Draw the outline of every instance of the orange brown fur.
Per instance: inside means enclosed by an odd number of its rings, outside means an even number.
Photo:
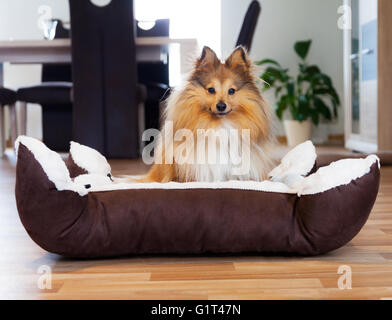
[[[256,79],[253,74],[253,67],[242,47],[237,47],[227,60],[223,63],[219,61],[214,52],[209,48],[205,47],[201,56],[196,62],[195,67],[183,89],[176,91],[169,97],[165,115],[165,121],[172,121],[174,131],[185,128],[191,130],[195,138],[197,129],[217,129],[223,127],[229,127],[235,129],[250,129],[252,176],[234,177],[225,172],[215,176],[213,171],[222,169],[219,167],[197,167],[187,164],[165,164],[164,151],[162,141],[157,151],[163,156],[163,164],[154,164],[147,175],[140,181],[157,182],[163,182],[176,181],[180,182],[221,180],[262,180],[266,178],[271,166],[267,148],[271,139],[271,133],[270,108],[261,94],[256,84]],[[225,114],[221,115],[217,109],[219,102],[226,105]],[[181,142],[174,142],[174,155]],[[208,88],[215,88],[215,93],[211,94]],[[234,89],[235,94],[229,94],[229,89]]]

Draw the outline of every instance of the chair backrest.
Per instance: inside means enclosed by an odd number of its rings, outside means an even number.
[[[150,29],[145,30],[145,29],[140,28],[139,23],[141,21],[138,21],[137,26],[137,32],[136,30],[137,37],[168,37],[169,35],[169,28],[170,20],[168,19],[159,19],[155,21],[155,25]]]
[[[135,31],[133,5],[133,0],[113,0],[105,6],[96,6],[89,0],[69,0],[70,6],[72,46],[72,66],[74,90],[73,134],[75,140],[98,150],[108,157],[131,158],[138,158],[139,150],[138,123],[138,109],[136,103],[136,88],[137,84],[135,44]]]
[[[258,1],[254,0],[249,6],[244,19],[239,36],[237,41],[236,46],[240,45],[244,47],[249,51],[250,51],[254,34],[259,16],[261,11],[261,6]]]
[[[71,82],[72,78],[71,66],[67,64],[43,64],[41,78],[42,82],[58,81],[62,81]],[[57,23],[55,35],[54,39],[65,39],[70,37],[70,30],[65,28],[61,20],[56,19]]]
[[[155,83],[160,83],[164,84],[169,85],[169,70],[168,65],[169,57],[167,52],[163,52],[163,54],[166,54],[166,63],[162,62],[138,62],[138,78],[139,82],[144,84]],[[137,37],[169,37],[169,33],[170,19],[159,19],[155,21],[155,25],[151,29],[145,30],[139,27],[139,21],[137,24]]]

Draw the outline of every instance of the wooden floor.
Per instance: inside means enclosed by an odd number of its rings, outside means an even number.
[[[247,256],[235,257],[134,257],[119,259],[74,261],[50,254],[38,247],[27,235],[18,218],[14,196],[15,158],[9,153],[0,163],[0,299],[358,299],[392,299],[392,167],[382,167],[381,189],[369,221],[359,235],[348,245],[327,255],[312,258]],[[352,290],[338,290],[338,268],[342,265],[350,266],[352,270]],[[143,164],[126,161],[117,161],[113,163],[114,173],[137,173],[143,170]],[[52,269],[52,289],[39,289],[38,285],[42,275],[38,272],[46,269],[46,265]]]

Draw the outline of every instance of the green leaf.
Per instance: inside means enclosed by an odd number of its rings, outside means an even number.
[[[276,87],[275,90],[275,97],[276,99],[280,96],[279,95],[283,89],[285,87],[281,86],[280,87]]]
[[[334,117],[337,118],[338,116],[337,106],[339,106],[335,103],[337,102],[333,99],[332,98],[333,111]]]
[[[292,82],[288,82],[290,83],[287,83],[286,87],[288,94],[288,95],[293,96],[295,95],[295,84]]]
[[[268,73],[266,71],[264,74],[259,77],[264,81],[264,88],[266,89],[270,89],[274,84],[276,80],[277,79]]]
[[[334,88],[334,87],[331,88],[332,92],[332,95],[333,99],[338,107],[340,104],[340,99],[335,89]]]
[[[303,74],[301,73],[299,73],[297,77],[297,83],[299,84],[305,80],[305,78]]]
[[[320,119],[319,114],[316,110],[312,110],[311,113],[312,122],[313,122],[315,126],[318,126],[319,124]]]
[[[275,105],[275,110],[277,117],[281,120],[282,120],[283,114],[283,112],[287,109],[286,96],[283,96]]]
[[[291,104],[290,103],[289,108],[290,112],[293,119],[294,120],[296,120],[301,121],[303,120],[300,120],[299,116],[298,115],[298,111],[295,105]]]
[[[299,121],[303,121],[307,119],[309,117],[311,109],[311,105],[309,99],[308,101],[308,97],[304,95],[300,95],[298,101],[298,113]]]
[[[309,41],[299,41],[295,43],[294,48],[295,51],[299,57],[303,60],[305,60],[309,52],[311,44],[312,44],[312,40],[307,40]]]
[[[333,87],[331,78],[327,75],[322,73],[320,73],[316,75],[315,74],[314,78],[318,84],[324,84],[329,87]]]
[[[314,100],[314,105],[316,109],[325,119],[330,121],[332,118],[332,116],[330,110],[324,102],[324,101],[319,98],[315,97]]]
[[[265,72],[267,75],[276,79],[283,83],[287,81],[290,77],[288,75],[286,70],[274,68],[275,67],[268,67]]]
[[[313,93],[317,95],[320,95],[331,94],[331,89],[326,87],[322,88],[319,88],[314,90]]]
[[[259,66],[267,64],[271,64],[275,65],[279,67],[281,67],[279,63],[276,61],[272,59],[263,59],[265,60],[261,60],[254,63]]]
[[[307,64],[303,63],[299,63],[299,69],[301,73],[304,73],[307,67]]]
[[[306,66],[304,70],[303,69],[303,73],[310,77],[311,77],[317,74],[321,73],[321,72],[318,66],[312,65],[310,66]]]

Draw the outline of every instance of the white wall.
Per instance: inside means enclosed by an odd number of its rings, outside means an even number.
[[[58,18],[64,21],[69,21],[69,15],[68,0],[0,0],[0,40],[24,40],[43,39],[43,34],[38,25],[38,19],[43,14],[38,11],[41,5],[50,7],[53,18]],[[41,79],[41,66],[37,65],[16,65],[4,64],[4,85],[8,87],[16,89],[22,86],[39,84]],[[42,138],[41,107],[38,105],[29,104],[28,109],[28,130],[27,134],[38,138]]]
[[[308,59],[309,63],[318,64],[324,72],[331,76],[342,101],[343,101],[343,34],[337,25],[338,15],[337,11],[342,2],[341,0],[259,0],[262,6],[262,12],[260,16],[252,47],[251,56],[254,60],[260,60],[264,58],[273,58],[294,72],[297,68],[298,60],[293,50],[294,41],[300,40],[313,39],[313,44]],[[223,56],[227,56],[235,44],[243,18],[251,0],[222,0],[221,8],[222,12],[222,39],[221,44]],[[344,134],[344,116],[343,105],[339,109],[339,116],[337,121],[329,125],[329,133],[334,134]],[[269,93],[267,97],[272,106],[274,104],[274,100]],[[283,132],[279,123],[279,135]]]

